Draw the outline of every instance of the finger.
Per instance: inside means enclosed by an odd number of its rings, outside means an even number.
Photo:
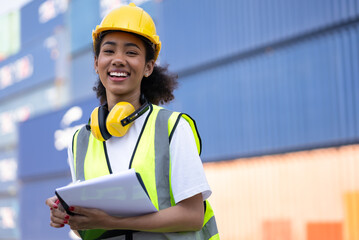
[[[45,204],[51,208],[55,207],[53,206],[56,205],[57,207],[57,204],[55,203],[57,199],[57,198],[58,197],[54,196],[52,197],[51,197],[47,199],[46,198]]]
[[[103,211],[95,208],[87,208],[75,206],[76,207],[73,206],[69,207],[69,211],[70,211],[78,215],[84,216],[91,217],[107,214]]]
[[[67,220],[59,219],[61,218],[51,217],[50,220],[51,220],[51,224],[50,225],[55,227],[56,226],[65,225],[67,222]]]
[[[52,209],[51,211],[51,215],[52,215],[59,218],[64,219],[62,220],[69,219],[70,216],[65,212],[58,209]]]
[[[51,210],[58,210],[62,212],[65,212],[65,210],[62,205],[61,203],[58,203],[56,201],[50,209]]]
[[[58,210],[63,211],[61,212],[65,212],[65,210],[61,203],[59,203],[58,206]]]
[[[53,223],[60,224],[67,224],[70,217],[69,215],[58,210],[52,210],[51,213],[50,218]]]
[[[58,224],[51,222],[50,221],[50,226],[56,228],[61,228],[65,226],[64,224]]]
[[[94,210],[92,209],[86,208],[75,206],[70,206],[69,209],[69,211],[78,215],[86,216],[91,214],[91,210]]]

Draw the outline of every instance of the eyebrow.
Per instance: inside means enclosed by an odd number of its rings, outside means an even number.
[[[116,45],[116,43],[111,41],[107,41],[103,43],[102,46],[107,45],[107,44],[110,45]]]
[[[133,43],[126,43],[125,46],[127,47],[132,46],[138,48],[140,51],[141,49],[137,44]]]
[[[130,43],[125,43],[125,47],[129,47],[132,46],[138,48],[140,51],[141,49],[137,44],[129,42]],[[107,45],[107,44],[110,45],[114,46],[117,45],[115,42],[111,41],[107,41],[103,43],[102,46]]]

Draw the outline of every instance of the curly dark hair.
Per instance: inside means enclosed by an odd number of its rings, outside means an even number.
[[[168,103],[174,99],[173,91],[177,88],[178,84],[177,80],[178,78],[177,74],[170,73],[168,70],[168,65],[162,67],[162,66],[155,65],[152,74],[148,77],[142,79],[141,86],[141,94],[150,102],[157,105],[160,104],[164,104]],[[106,90],[102,83],[99,77],[93,89],[96,93],[97,97],[100,101],[101,105],[107,102]],[[154,49],[151,42],[145,38],[139,35],[134,34],[142,40],[146,49],[146,63],[154,58]],[[97,58],[100,52],[101,43],[105,35],[109,33],[115,31],[103,31],[95,41],[94,49],[94,53]]]

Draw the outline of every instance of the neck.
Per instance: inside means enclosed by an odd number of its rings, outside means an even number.
[[[115,105],[119,102],[127,102],[133,105],[136,110],[141,107],[140,98],[140,94],[132,94],[134,95],[126,96],[107,96],[108,110],[110,111],[113,107]]]

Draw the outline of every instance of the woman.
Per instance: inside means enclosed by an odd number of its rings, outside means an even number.
[[[155,65],[161,46],[153,21],[149,15],[132,3],[110,12],[93,32],[94,51],[95,55],[94,66],[99,79],[94,89],[102,105],[93,111],[89,126],[82,128],[75,133],[69,152],[69,159],[73,181],[89,179],[133,168],[140,174],[152,202],[159,211],[147,215],[132,217],[119,217],[111,216],[100,210],[83,208],[79,206],[71,206],[70,210],[76,215],[71,216],[60,210],[56,197],[48,198],[45,203],[51,208],[51,227],[59,228],[67,224],[84,239],[219,239],[213,211],[206,200],[211,193],[203,169],[199,154],[201,147],[200,139],[194,121],[187,115],[167,110],[155,105],[170,102],[174,97],[172,93],[177,84],[175,76],[168,74],[166,69]]]

